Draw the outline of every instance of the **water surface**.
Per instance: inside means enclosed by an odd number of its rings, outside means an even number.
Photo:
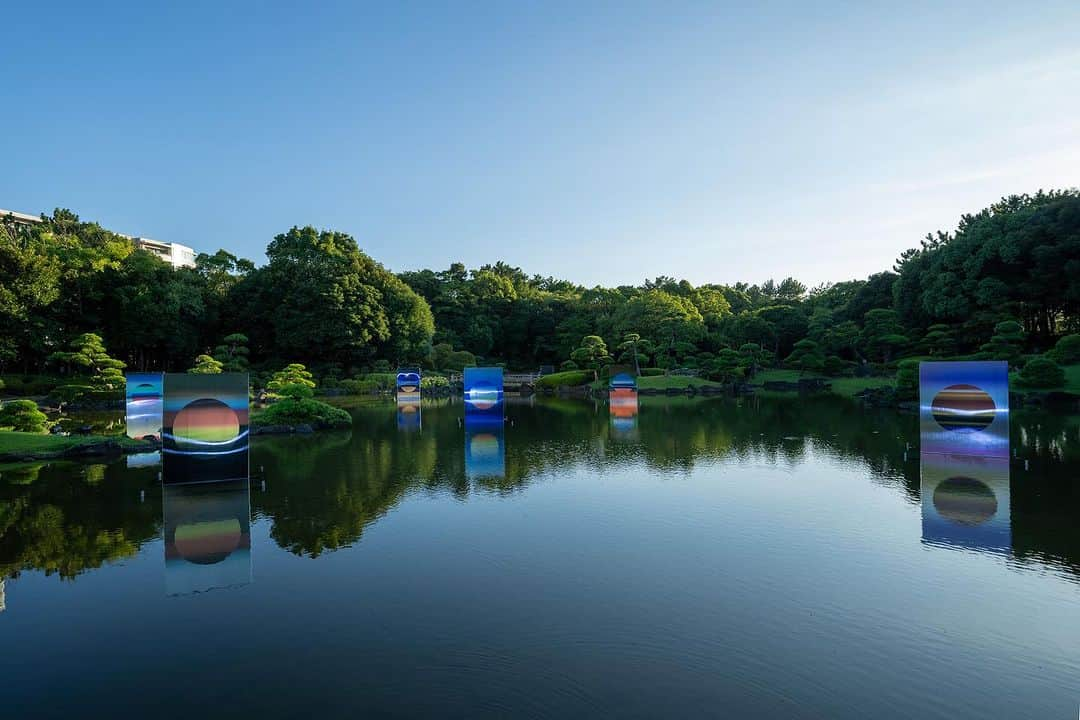
[[[392,403],[359,403],[352,431],[305,437],[254,438],[251,481],[210,488],[161,488],[157,466],[130,458],[106,465],[55,463],[0,467],[0,575],[7,577],[0,625],[5,704],[12,717],[104,717],[147,714],[157,717],[305,717],[702,716],[804,718],[901,718],[1076,717],[1080,688],[1080,417],[1013,413],[1013,460],[993,469],[940,461],[921,464],[914,416],[867,411],[832,397],[694,400],[646,398],[638,409],[556,400],[510,402],[502,429],[464,427],[460,402],[425,402],[419,415],[398,413]]]

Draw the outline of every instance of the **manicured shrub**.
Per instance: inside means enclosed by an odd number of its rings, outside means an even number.
[[[1027,387],[1045,389],[1063,387],[1065,380],[1064,370],[1056,363],[1047,357],[1043,356],[1030,359],[1018,375],[1021,384]]]
[[[896,382],[896,391],[898,399],[912,400],[917,398],[919,389],[919,370],[920,358],[908,358],[899,361],[897,365]]]
[[[320,429],[350,427],[353,420],[347,411],[310,398],[297,399],[286,397],[254,415],[251,421],[252,425],[257,427],[275,425],[294,425],[307,424]]]
[[[574,370],[543,376],[537,380],[536,386],[542,388],[573,387],[587,384],[593,380],[593,375],[592,371],[580,370]]]
[[[1071,334],[1062,337],[1057,342],[1055,347],[1046,355],[1051,359],[1060,365],[1070,365],[1080,363],[1080,334]]]
[[[0,427],[9,427],[16,431],[38,433],[45,431],[47,424],[47,416],[39,410],[36,403],[30,400],[14,400],[3,403],[0,407]]]

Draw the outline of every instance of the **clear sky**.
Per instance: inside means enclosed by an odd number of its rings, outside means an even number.
[[[862,277],[885,268],[930,231],[954,228],[961,213],[978,210],[1004,194],[1080,185],[1080,2],[994,4],[825,3],[755,4],[753,9],[716,3],[543,3],[522,3],[171,3],[26,3],[3,11],[0,207],[34,213],[64,206],[117,231],[188,244],[203,252],[224,248],[262,263],[266,242],[295,224],[344,230],[355,236],[364,250],[393,270],[506,261],[527,271],[593,285],[634,284],[663,273],[700,283],[796,276],[808,284]]]

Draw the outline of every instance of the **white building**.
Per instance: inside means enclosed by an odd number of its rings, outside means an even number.
[[[177,243],[165,242],[142,237],[137,237],[116,233],[116,234],[131,240],[137,248],[153,253],[166,262],[170,263],[174,268],[189,267],[195,267],[195,252],[191,247]],[[42,223],[41,217],[7,210],[0,208],[0,220],[12,221],[19,224],[30,225]]]

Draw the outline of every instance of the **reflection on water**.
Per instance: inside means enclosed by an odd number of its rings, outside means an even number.
[[[256,487],[161,486],[157,467],[41,462],[0,468],[0,575],[8,580],[0,634],[19,657],[3,671],[11,703],[52,697],[58,716],[109,703],[123,677],[127,695],[150,714],[171,685],[149,660],[164,645],[191,684],[268,716],[342,713],[408,716],[708,716],[722,706],[734,717],[1018,717],[1074,714],[1080,652],[1080,417],[1014,411],[1011,463],[920,457],[917,416],[862,409],[840,398],[698,399],[638,397],[633,442],[622,441],[621,404],[510,397],[486,427],[470,421],[460,398],[423,401],[423,432],[400,432],[394,401],[356,403],[352,430],[304,436],[259,436],[251,445]],[[243,648],[243,664],[205,666],[207,654]],[[170,694],[177,714],[198,715],[197,694]],[[991,552],[927,551],[931,543]],[[167,592],[197,594],[164,598],[160,586],[164,552]],[[259,582],[252,584],[252,551],[259,556]],[[243,591],[202,593],[247,583]],[[238,678],[264,678],[253,690]]]
[[[1008,459],[922,453],[921,477],[922,537],[925,542],[998,552],[1009,552],[1011,548],[1010,472]]]
[[[419,390],[412,392],[398,391],[396,398],[396,408],[397,426],[399,430],[407,432],[414,431],[419,432],[422,428],[422,404]]]
[[[609,412],[613,436],[624,439],[634,439],[637,435],[638,396],[636,389],[615,387],[609,391]]]
[[[238,586],[251,582],[251,551],[249,493],[249,480],[186,484],[163,484],[164,539],[166,590],[168,595],[180,595]]]

